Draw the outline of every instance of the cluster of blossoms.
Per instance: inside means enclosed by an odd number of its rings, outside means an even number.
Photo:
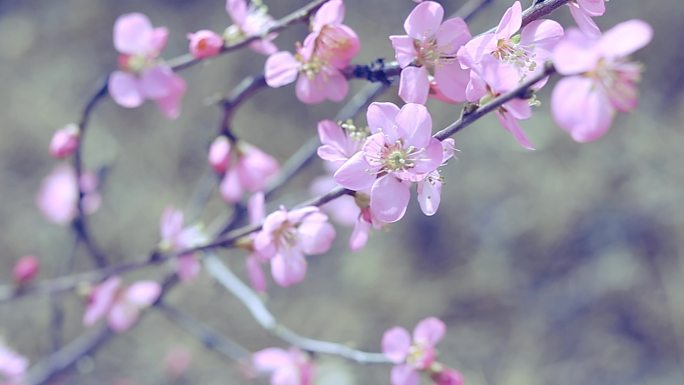
[[[13,350],[0,339],[0,384],[9,385],[18,385],[22,383],[28,366],[28,360]]]
[[[188,227],[184,227],[184,217],[182,212],[170,207],[163,212],[160,223],[160,230],[161,240],[159,244],[159,250],[163,252],[180,252],[205,243],[208,241],[208,237],[204,232],[201,225],[196,225]],[[177,274],[180,279],[185,282],[191,281],[199,274],[201,267],[197,253],[181,254],[175,261]]]

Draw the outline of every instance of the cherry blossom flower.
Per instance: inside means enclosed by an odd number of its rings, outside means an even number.
[[[134,283],[127,287],[122,286],[121,278],[117,276],[112,276],[90,291],[86,310],[83,319],[84,326],[92,326],[100,319],[106,316],[110,328],[116,332],[122,332],[127,330],[136,323],[142,310],[152,305],[159,297],[161,293],[161,285],[152,281],[142,281]]]
[[[6,380],[8,385],[18,384],[22,383],[22,380],[28,368],[28,360],[7,346],[0,339],[0,381]]]
[[[435,346],[444,336],[446,327],[442,321],[432,316],[419,322],[413,332],[413,340],[407,330],[401,327],[395,327],[386,331],[383,336],[382,343],[382,350],[386,357],[395,364],[391,373],[391,381],[393,385],[417,385],[419,381],[419,371],[433,371],[433,365],[437,364],[436,359],[437,353]]]
[[[478,67],[471,72],[471,80],[468,86],[467,95],[469,101],[480,103],[490,100],[517,87],[519,83],[518,78],[518,70],[511,64],[499,62],[489,55],[483,59]],[[533,115],[529,100],[515,98],[498,107],[495,113],[503,127],[511,133],[521,146],[532,151],[534,148],[517,121],[528,119]]]
[[[605,0],[571,0],[566,4],[569,6],[571,14],[580,29],[586,34],[592,37],[598,37],[601,35],[601,31],[595,23],[592,18],[603,15],[605,12]]]
[[[161,240],[159,246],[160,250],[167,252],[177,252],[201,245],[208,241],[208,237],[204,232],[201,225],[196,225],[189,227],[183,227],[184,217],[182,212],[171,207],[167,207],[163,213],[161,218],[160,225]],[[176,269],[178,276],[182,281],[187,282],[191,281],[199,274],[201,267],[198,256],[194,253],[181,255],[176,260]]]
[[[224,41],[222,37],[214,32],[209,30],[201,30],[187,35],[189,42],[189,51],[195,58],[202,59],[215,56],[219,54],[224,45]]]
[[[110,94],[116,103],[127,108],[139,107],[147,99],[155,101],[159,108],[169,119],[176,119],[180,113],[180,104],[186,89],[186,83],[180,76],[176,75],[169,66],[159,61],[158,57],[166,44],[168,31],[165,27],[154,28],[147,16],[139,13],[121,15],[116,21],[114,27],[114,46],[120,54],[118,62],[120,70],[115,71],[109,76],[108,89]]]
[[[268,13],[268,8],[259,1],[237,0],[226,0],[226,10],[234,24],[224,32],[224,40],[229,43],[251,36],[260,35],[276,23]],[[277,48],[271,41],[277,37],[277,33],[270,33],[264,38],[250,43],[250,48],[256,52],[265,55],[269,55],[276,52]]]
[[[265,190],[271,178],[278,174],[279,170],[278,162],[271,156],[244,141],[240,141],[231,144],[227,137],[219,137],[212,144],[209,154],[209,162],[216,171],[223,174],[220,190],[223,199],[230,203],[238,202],[246,192],[252,193]]]
[[[252,362],[255,368],[260,372],[271,373],[271,385],[310,385],[313,379],[314,367],[308,356],[295,347],[286,350],[278,348],[269,348],[253,353]]]
[[[348,81],[342,71],[358,52],[360,47],[358,38],[351,28],[341,24],[344,16],[344,6],[342,0],[331,0],[322,6],[312,18],[312,31],[301,44],[298,43],[295,56],[289,52],[283,51],[275,53],[268,58],[265,65],[265,76],[268,86],[276,88],[289,84],[297,80],[296,87],[297,98],[304,103],[311,104],[319,103],[325,100],[340,101],[346,97],[349,87]]]
[[[456,57],[457,52],[471,37],[467,24],[460,18],[452,18],[443,22],[444,10],[440,4],[432,1],[425,1],[417,5],[405,21],[404,28],[408,35],[390,36],[397,60],[402,69],[400,78],[399,95],[405,102],[425,104],[430,90],[431,78],[447,101],[460,102],[465,100],[465,90],[469,77],[468,70],[462,69]]]
[[[311,206],[289,211],[282,208],[268,215],[264,221],[262,230],[254,238],[254,248],[261,256],[270,260],[272,276],[278,285],[285,287],[301,282],[306,275],[307,265],[304,255],[316,255],[326,253],[330,248],[335,236],[335,230],[329,222],[326,214],[322,213],[318,207]]]
[[[29,283],[35,278],[38,273],[40,265],[38,258],[34,256],[23,256],[17,260],[12,271],[12,277],[15,283],[19,285],[24,285]]]
[[[56,131],[52,138],[49,149],[51,156],[57,159],[65,158],[69,156],[78,148],[80,141],[79,129],[77,125],[72,123]]]
[[[355,154],[338,169],[334,176],[337,183],[346,188],[355,191],[362,191],[370,188],[370,210],[379,220],[389,223],[395,222],[402,218],[406,210],[410,196],[410,187],[412,183],[421,181],[443,163],[443,148],[441,142],[431,136],[432,122],[430,114],[423,105],[411,103],[405,105],[400,109],[392,103],[376,103],[370,105],[367,112],[367,119],[371,134],[366,140],[361,151]]]
[[[458,57],[462,65],[467,68],[475,68],[481,63],[484,57],[493,56],[500,61],[511,65],[519,70],[519,80],[523,80],[528,76],[542,71],[544,62],[549,59],[554,46],[563,37],[563,27],[558,23],[551,20],[536,20],[523,27],[518,35],[522,22],[522,8],[520,2],[516,1],[506,12],[494,32],[484,34],[474,38],[458,51]],[[538,83],[537,88],[541,88],[543,83]]]
[[[652,28],[646,23],[640,20],[630,20],[617,25],[598,38],[592,38],[575,29],[569,31],[565,39],[559,43],[553,55],[554,66],[559,73],[567,76],[559,81],[552,94],[551,106],[555,121],[578,142],[586,142],[596,140],[605,134],[611,126],[616,111],[629,112],[636,108],[638,101],[638,91],[636,85],[640,78],[641,65],[627,60],[627,56],[648,44],[652,37]]]
[[[76,216],[78,212],[77,208],[79,193],[76,179],[76,175],[72,167],[66,164],[62,164],[55,167],[51,173],[43,181],[36,198],[36,204],[48,220],[56,224],[64,225],[72,221]],[[80,186],[84,195],[82,203],[85,214],[90,214],[94,212],[99,208],[101,201],[101,197],[97,189],[97,176],[92,173],[84,173],[81,178],[80,182]]]

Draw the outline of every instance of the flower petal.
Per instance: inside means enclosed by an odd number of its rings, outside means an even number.
[[[619,24],[604,33],[599,42],[599,48],[603,55],[608,58],[618,58],[627,56],[642,48],[651,41],[653,33],[652,27],[647,23],[641,20],[634,19]]]
[[[458,62],[439,64],[435,69],[435,81],[441,92],[450,99],[456,102],[461,102],[466,100],[466,88],[470,80],[470,70],[462,69]]]
[[[441,199],[442,182],[438,172],[434,172],[435,175],[428,176],[427,178],[417,183],[417,197],[420,207],[424,214],[430,216],[435,214],[439,207]]]
[[[396,118],[396,122],[400,130],[400,135],[404,140],[404,146],[413,146],[419,149],[427,147],[432,136],[432,119],[430,114],[424,105],[412,103],[408,103],[402,107]]]
[[[151,46],[153,35],[153,27],[149,19],[146,15],[139,13],[122,14],[115,22],[113,31],[114,41],[114,46],[117,51],[125,54],[134,55],[145,55],[155,48]]]
[[[400,67],[404,68],[411,64],[417,57],[417,54],[414,43],[414,39],[409,36],[405,35],[393,35],[389,37],[389,38],[393,47],[395,51],[395,57]]]
[[[366,189],[370,187],[376,179],[376,174],[369,172],[370,165],[366,162],[363,152],[358,152],[350,158],[335,172],[334,177],[335,181],[343,187],[354,191],[358,191]]]
[[[427,69],[424,67],[419,67],[411,66],[403,69],[400,74],[399,95],[405,103],[414,103],[425,104],[427,100],[429,92],[429,75]]]
[[[115,102],[120,105],[127,108],[135,108],[140,106],[144,101],[144,96],[140,89],[138,78],[132,74],[120,71],[114,71],[110,76],[108,82],[108,89],[110,94]]]
[[[384,333],[382,340],[382,351],[384,355],[388,357],[389,360],[396,364],[403,363],[408,354],[411,343],[411,337],[406,329],[399,327],[395,327],[388,330]]]
[[[271,270],[274,281],[279,285],[283,287],[288,287],[294,284],[301,282],[305,277],[307,269],[307,263],[302,254],[298,251],[293,249],[281,250],[271,261]]]
[[[130,303],[135,305],[141,308],[150,306],[158,299],[161,293],[161,286],[159,283],[152,281],[142,281],[131,284],[126,291],[126,300]]]
[[[404,28],[408,35],[414,39],[421,41],[436,34],[437,31],[442,22],[444,14],[444,10],[440,4],[433,1],[426,1],[417,5],[409,15],[404,24]]]
[[[265,64],[265,76],[266,82],[270,87],[277,88],[294,82],[297,77],[301,64],[290,52],[282,51],[273,54],[269,56]]]
[[[404,216],[410,199],[410,191],[408,186],[400,181],[392,175],[388,174],[376,180],[371,189],[370,208],[377,218],[384,222],[391,223],[398,221]]]
[[[497,109],[496,114],[500,122],[506,130],[510,132],[518,142],[521,145],[528,150],[534,150],[534,148],[526,136],[524,132],[518,123],[518,120],[509,112],[503,112]]]
[[[496,36],[500,39],[507,39],[511,37],[521,28],[522,22],[522,7],[520,1],[516,1],[510,8],[508,8],[501,20],[495,32]]]
[[[391,375],[391,385],[419,385],[420,381],[419,373],[413,368],[407,365],[397,365],[392,368]]]
[[[374,102],[369,105],[366,116],[370,131],[374,134],[380,132],[385,133],[390,139],[392,141],[396,140],[398,137],[396,121],[396,117],[400,110],[395,104],[387,102]]]
[[[425,343],[429,346],[434,346],[443,338],[446,331],[446,326],[442,321],[434,317],[430,317],[420,321],[414,329],[413,338],[415,342],[420,342]]]

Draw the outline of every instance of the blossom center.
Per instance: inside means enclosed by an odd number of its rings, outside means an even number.
[[[455,55],[447,54],[445,48],[439,46],[436,38],[433,37],[422,41],[414,39],[414,47],[417,53],[416,65],[420,66],[424,66],[430,69],[433,69],[440,64],[446,64],[457,59]]]
[[[624,110],[628,110],[635,102],[637,98],[637,92],[636,83],[640,80],[642,68],[640,64],[620,61],[614,62],[609,62],[602,58],[597,65],[596,69],[585,74],[596,82],[604,91],[615,107]]]
[[[537,67],[536,56],[532,46],[524,46],[519,44],[520,36],[517,35],[510,39],[500,39],[497,43],[497,49],[491,54],[502,62],[511,64],[523,70],[530,72],[535,71]]]
[[[419,343],[414,343],[410,348],[406,360],[407,364],[411,365],[417,369],[423,369],[429,367],[435,359],[435,352],[433,348]]]
[[[302,64],[300,71],[303,75],[307,77],[308,79],[313,80],[322,69],[325,63],[317,56],[312,56],[312,58],[305,62],[302,56],[297,54],[297,58]]]
[[[149,58],[144,55],[119,55],[119,65],[122,70],[129,72],[135,73],[139,73],[149,66],[152,62]]]
[[[296,232],[296,228],[288,221],[285,221],[274,233],[276,239],[279,247],[291,248],[295,246],[298,242],[298,237]]]
[[[381,155],[383,162],[383,168],[385,171],[392,172],[402,171],[411,168],[415,166],[413,156],[415,153],[415,149],[412,145],[405,149],[401,141],[397,140],[393,145],[386,145]]]

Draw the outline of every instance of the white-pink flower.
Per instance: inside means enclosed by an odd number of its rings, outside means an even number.
[[[108,83],[108,90],[115,102],[124,107],[133,108],[140,106],[147,99],[153,100],[167,117],[171,119],[177,118],[180,113],[180,104],[186,89],[186,82],[168,66],[157,59],[167,42],[168,30],[164,27],[154,28],[147,16],[139,13],[121,15],[116,21],[114,27],[114,46],[120,54],[118,62],[120,70],[115,71],[110,75]]]
[[[601,31],[595,23],[592,18],[603,15],[605,12],[605,0],[571,0],[566,4],[569,6],[571,14],[580,29],[586,34],[593,37],[597,37],[601,35]]]
[[[432,371],[432,366],[436,361],[437,352],[435,346],[444,336],[447,328],[442,321],[433,317],[420,321],[414,329],[412,338],[408,331],[401,327],[395,327],[386,331],[383,336],[382,343],[382,350],[386,357],[395,364],[391,373],[391,381],[393,385],[419,385],[419,371]]]
[[[405,21],[404,26],[407,35],[401,35],[389,36],[395,51],[395,56],[402,69],[400,78],[399,95],[405,102],[425,104],[429,93],[431,80],[437,86],[446,99],[452,102],[460,102],[465,100],[465,90],[468,80],[468,70],[462,69],[456,57],[457,52],[471,37],[467,24],[460,18],[452,18],[443,22],[444,11],[441,5],[433,1],[425,1],[417,5]]]
[[[201,225],[196,225],[188,227],[184,227],[184,217],[182,212],[171,207],[167,207],[163,213],[160,222],[160,228],[161,240],[159,246],[160,250],[165,251],[177,252],[201,245],[208,241],[208,237],[204,232]],[[177,274],[180,279],[185,282],[191,281],[199,274],[201,267],[198,257],[195,253],[180,255],[175,261]]]
[[[21,383],[28,367],[28,360],[7,346],[0,339],[0,381],[6,380],[8,385],[17,384]]]
[[[518,70],[513,65],[501,62],[490,56],[483,58],[477,67],[471,71],[471,80],[466,91],[468,100],[472,102],[482,103],[482,99],[490,100],[517,87],[519,83]],[[497,108],[495,113],[503,127],[511,133],[521,146],[529,150],[534,149],[517,120],[526,120],[532,116],[531,106],[528,100],[517,98],[509,101]]]
[[[286,350],[278,348],[269,348],[253,353],[252,362],[254,366],[259,372],[271,373],[271,385],[309,385],[313,382],[314,366],[308,356],[295,347]]]
[[[71,166],[66,164],[62,164],[55,167],[51,173],[43,181],[36,198],[36,203],[38,207],[48,220],[54,223],[62,225],[67,224],[75,218],[78,212],[77,207],[79,195],[78,187],[76,179],[76,174]],[[86,173],[81,176],[80,185],[84,195],[82,202],[85,214],[90,214],[94,212],[99,208],[101,201],[101,197],[97,190],[97,176],[92,173]]]
[[[565,39],[558,44],[553,54],[553,63],[559,74],[569,75],[559,81],[552,94],[551,106],[555,121],[578,142],[585,142],[598,139],[606,133],[611,125],[616,111],[629,112],[636,108],[638,101],[638,91],[636,85],[640,78],[641,65],[627,60],[627,56],[648,44],[652,37],[652,28],[646,23],[640,20],[630,20],[617,25],[598,38],[592,38],[575,29],[568,32]]]
[[[117,276],[112,276],[93,289],[89,295],[83,322],[85,326],[93,326],[100,318],[107,317],[108,327],[117,332],[122,332],[127,330],[136,323],[142,310],[152,305],[159,297],[161,293],[161,285],[152,281],[142,281],[134,283],[127,287],[122,286],[121,278]]]
[[[264,221],[262,230],[254,237],[254,248],[259,255],[270,260],[272,276],[278,285],[285,287],[301,282],[306,275],[307,265],[304,256],[323,254],[329,250],[335,237],[335,230],[329,222],[326,214],[322,213],[318,207],[311,206],[289,211],[282,208],[268,215]]]
[[[189,40],[189,50],[193,57],[200,59],[208,58],[219,54],[224,45],[223,37],[210,30],[200,30],[196,32],[188,34],[187,36]]]
[[[432,121],[429,112],[423,105],[411,103],[405,105],[400,109],[392,103],[376,103],[370,105],[367,112],[367,119],[371,135],[366,140],[361,151],[357,152],[338,169],[334,176],[337,183],[346,188],[355,191],[370,189],[370,210],[380,221],[388,223],[395,222],[402,218],[406,210],[410,197],[410,187],[413,182],[419,182],[423,180],[443,163],[443,147],[440,141],[432,137]],[[425,212],[428,216],[433,213]]]
[[[80,141],[79,127],[75,124],[71,123],[56,131],[53,136],[49,148],[50,153],[54,158],[61,159],[67,157],[73,153],[78,148]]]
[[[528,24],[518,33],[522,24],[522,6],[518,0],[506,12],[494,32],[484,34],[474,38],[458,51],[458,57],[462,65],[466,68],[475,68],[479,66],[485,56],[493,56],[503,63],[511,65],[518,69],[519,73],[518,79],[523,80],[529,76],[542,71],[544,62],[549,59],[554,46],[563,37],[563,27],[558,23],[551,20],[536,20]],[[542,87],[543,83],[539,83],[536,88]]]
[[[279,165],[276,159],[244,141],[232,143],[225,137],[221,136],[212,143],[209,154],[209,162],[216,171],[224,174],[220,186],[220,192],[224,200],[230,203],[238,202],[246,192],[253,193],[264,190],[272,178],[279,173]]]
[[[255,1],[241,0],[226,0],[226,10],[234,24],[225,30],[224,37],[228,43],[247,37],[263,34],[268,29],[272,27],[275,23],[272,17],[268,14],[268,10],[266,6]],[[277,48],[271,41],[277,37],[276,33],[272,33],[263,38],[255,41],[250,44],[250,48],[256,52],[265,55],[269,55],[276,52]]]

